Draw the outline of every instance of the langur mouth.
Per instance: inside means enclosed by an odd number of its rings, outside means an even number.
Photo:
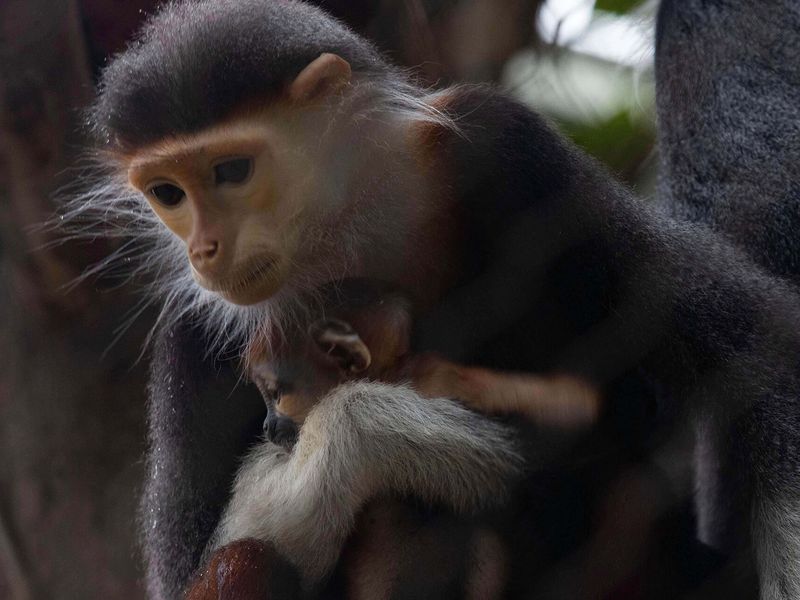
[[[210,280],[202,276],[197,280],[203,287],[221,295],[225,299],[235,304],[246,305],[254,304],[270,297],[279,288],[282,281],[279,267],[281,262],[275,254],[265,254],[248,259],[243,265],[236,267],[233,273],[223,278]]]

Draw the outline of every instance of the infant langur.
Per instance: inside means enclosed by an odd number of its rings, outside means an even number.
[[[487,369],[459,365],[434,354],[409,355],[411,323],[411,304],[399,293],[390,291],[380,283],[361,280],[348,280],[336,288],[336,301],[328,305],[327,317],[312,324],[307,331],[297,330],[268,345],[263,342],[251,347],[248,360],[250,377],[259,387],[268,409],[264,429],[267,439],[290,449],[294,443],[299,429],[316,403],[336,386],[347,381],[362,379],[409,383],[423,397],[456,399],[476,411],[491,414],[518,414],[539,425],[575,429],[592,425],[596,420],[600,409],[599,396],[594,388],[575,377],[554,375],[548,377],[497,372]]]
[[[423,398],[409,386],[374,381],[408,351],[410,312],[400,296],[375,291],[375,286],[343,281],[330,294],[346,301],[326,303],[326,318],[310,328],[297,325],[258,349],[251,349],[251,373],[271,405],[267,430],[288,444],[292,436],[281,423],[281,414],[303,424],[292,450],[267,441],[255,447],[245,459],[237,475],[231,497],[209,548],[218,555],[229,543],[250,538],[264,543],[297,572],[305,597],[324,583],[336,564],[362,510],[375,498],[413,498],[423,506],[440,507],[444,513],[470,517],[501,506],[519,476],[522,464],[513,430],[445,398]]]
[[[570,378],[538,378],[464,367],[432,355],[408,356],[412,313],[406,298],[374,281],[348,280],[325,291],[325,316],[306,327],[298,326],[250,348],[248,372],[265,397],[269,413],[264,425],[268,440],[246,459],[216,538],[217,553],[211,564],[258,552],[276,553],[298,571],[306,593],[323,581],[341,555],[347,537],[355,530],[355,538],[348,543],[340,567],[351,586],[349,598],[382,598],[409,585],[408,577],[419,579],[410,586],[437,585],[436,578],[423,567],[457,561],[450,570],[459,581],[440,582],[449,589],[459,585],[467,598],[492,598],[501,593],[506,580],[504,549],[498,537],[474,517],[487,508],[499,508],[521,465],[512,431],[448,399],[456,398],[476,409],[491,412],[521,412],[542,423],[575,426],[589,423],[596,413],[596,395],[586,386]],[[421,527],[410,507],[397,499],[406,497],[443,508],[445,514]],[[270,548],[238,541],[247,537],[266,542]],[[213,585],[203,577],[195,590]]]
[[[296,327],[275,339],[252,346],[248,354],[248,370],[251,380],[256,383],[267,405],[268,414],[263,426],[268,440],[288,448],[293,446],[299,429],[318,402],[337,386],[348,381],[363,380],[395,381],[394,373],[402,358],[408,354],[410,333],[410,305],[400,294],[389,291],[378,283],[359,280],[348,280],[325,293],[333,300],[326,301],[325,316],[306,328]]]

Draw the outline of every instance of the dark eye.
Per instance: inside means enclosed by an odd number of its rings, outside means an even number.
[[[250,177],[252,170],[252,159],[247,157],[233,159],[217,164],[214,168],[214,176],[216,185],[227,183],[239,184],[244,182]]]
[[[150,188],[149,193],[156,201],[165,206],[170,207],[174,207],[181,203],[185,195],[184,191],[180,188],[172,184],[165,183],[156,185]]]
[[[290,382],[283,380],[276,382],[275,391],[276,395],[281,396],[293,393],[294,389],[294,385]]]

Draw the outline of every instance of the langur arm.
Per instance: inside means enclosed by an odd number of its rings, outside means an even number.
[[[462,513],[476,511],[500,503],[520,470],[521,462],[510,432],[500,425],[445,399],[423,400],[409,388],[376,383],[351,383],[338,387],[314,408],[306,420],[293,453],[267,442],[257,447],[246,459],[236,479],[233,495],[216,535],[216,548],[241,538],[254,538],[273,544],[277,551],[299,570],[304,587],[311,588],[318,584],[337,562],[342,547],[353,528],[356,515],[368,499],[384,494],[407,495]]]
[[[519,414],[538,425],[571,429],[586,428],[596,422],[601,408],[601,399],[598,390],[578,377],[566,375],[539,376],[519,373],[505,373],[483,368],[459,365],[434,354],[423,354],[407,359],[391,378],[409,380],[413,388],[425,397],[445,397],[456,398],[471,409],[488,414]]]

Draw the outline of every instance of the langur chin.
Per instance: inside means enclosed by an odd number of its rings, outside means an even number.
[[[282,282],[277,282],[271,279],[253,283],[245,288],[232,290],[217,290],[217,293],[225,300],[230,303],[241,306],[250,306],[262,303],[268,300],[278,292],[282,285]]]
[[[191,269],[192,275],[197,284],[205,289],[218,295],[226,301],[239,306],[252,306],[268,300],[276,294],[286,282],[287,274],[282,261],[276,259],[266,267],[260,266],[223,278],[211,278],[204,275],[192,265]]]

